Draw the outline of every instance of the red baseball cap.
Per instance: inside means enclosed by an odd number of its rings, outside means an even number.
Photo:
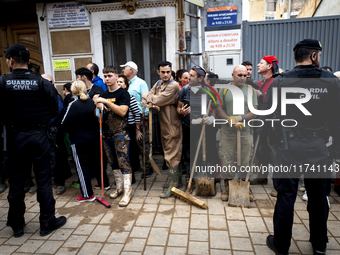
[[[262,58],[262,59],[266,60],[268,62],[272,65],[273,65],[273,61],[276,60],[278,65],[279,63],[279,62],[277,58],[274,56],[268,55]]]

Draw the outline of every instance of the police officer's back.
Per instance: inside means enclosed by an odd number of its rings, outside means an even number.
[[[19,237],[23,235],[25,222],[24,218],[25,208],[24,197],[25,199],[24,186],[25,178],[33,165],[36,181],[38,186],[37,191],[37,198],[40,205],[40,235],[47,235],[56,229],[62,226],[66,223],[66,218],[62,216],[55,219],[55,202],[52,191],[52,177],[55,157],[53,149],[47,135],[48,123],[51,118],[57,115],[58,111],[57,91],[49,81],[42,79],[40,75],[34,74],[28,71],[29,51],[22,45],[16,44],[8,48],[5,55],[7,64],[12,72],[1,77],[0,82],[0,91],[1,99],[0,103],[1,123],[5,125],[7,133],[7,143],[8,159],[6,163],[6,168],[8,171],[10,187],[8,196],[9,206],[7,225],[13,228],[14,237]]]
[[[278,254],[288,254],[291,239],[294,213],[294,204],[297,196],[298,178],[301,174],[305,174],[305,185],[308,197],[308,204],[307,209],[309,213],[310,225],[310,240],[315,254],[325,254],[327,240],[327,222],[329,210],[325,187],[325,181],[328,156],[329,152],[326,146],[329,134],[333,137],[334,148],[339,148],[340,116],[337,112],[339,108],[340,92],[339,80],[329,72],[319,69],[319,62],[322,48],[320,42],[310,39],[305,39],[296,44],[294,48],[294,57],[297,64],[295,68],[276,78],[272,85],[272,89],[265,100],[263,109],[269,109],[273,101],[273,88],[278,88],[278,99],[282,93],[282,88],[288,89],[304,88],[309,90],[311,96],[309,101],[303,103],[299,108],[293,104],[287,104],[286,115],[280,113],[281,107],[277,112],[276,118],[285,121],[285,127],[276,126],[280,138],[277,145],[277,159],[276,166],[285,166],[289,169],[286,173],[282,171],[274,174],[273,179],[274,186],[278,193],[274,216],[274,235],[267,236],[267,246]],[[308,93],[296,92],[287,94],[287,98],[298,100],[308,97]],[[281,100],[277,99],[279,106]]]

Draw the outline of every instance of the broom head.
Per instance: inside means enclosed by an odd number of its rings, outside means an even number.
[[[208,209],[207,203],[206,205],[203,201],[202,201],[196,198],[190,194],[182,191],[174,187],[171,190],[173,194],[174,195],[178,198],[188,203],[188,204],[192,204],[199,207],[204,209]]]
[[[105,207],[110,208],[111,208],[111,205],[104,200],[103,198],[101,199],[97,197],[96,200],[100,203],[104,205]]]

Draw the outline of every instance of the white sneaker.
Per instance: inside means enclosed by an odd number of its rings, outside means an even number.
[[[298,191],[304,192],[305,191],[306,191],[304,183],[304,180],[302,176],[301,176],[299,180],[298,187]]]
[[[302,200],[307,201],[308,201],[307,193],[306,190],[303,196],[302,195]]]
[[[305,192],[306,190],[304,185],[300,185],[299,183],[298,191]]]

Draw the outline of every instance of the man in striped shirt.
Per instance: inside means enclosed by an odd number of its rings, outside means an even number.
[[[137,76],[138,68],[137,64],[132,61],[129,61],[125,64],[119,66],[123,68],[123,73],[129,81],[129,87],[128,92],[132,94],[135,98],[137,102],[139,109],[141,116],[143,107],[140,102],[142,101],[142,95],[149,92],[149,88],[145,81]],[[149,110],[147,107],[145,110],[145,118],[141,120],[141,132],[144,128],[145,132],[145,137],[138,141],[139,148],[141,153],[143,157],[143,153],[146,155],[145,158],[146,178],[150,177],[153,172],[148,156],[149,152],[149,139],[148,120]],[[143,139],[145,139],[145,151],[143,151]],[[144,173],[141,177],[144,178]]]

